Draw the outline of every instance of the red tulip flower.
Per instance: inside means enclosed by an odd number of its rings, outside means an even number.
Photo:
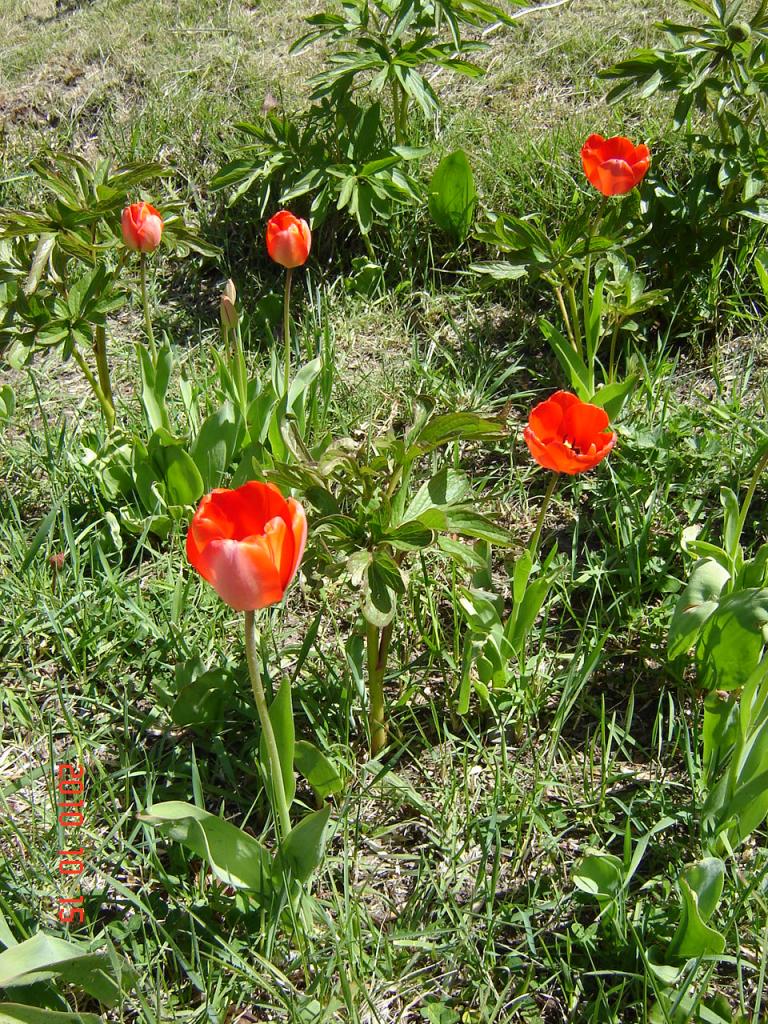
[[[311,244],[311,233],[307,222],[286,210],[281,210],[268,221],[266,233],[266,243],[269,256],[276,262],[286,268],[291,269],[302,265],[308,260]]]
[[[589,136],[581,150],[582,163],[585,175],[591,184],[605,196],[625,194],[640,183],[649,168],[650,160],[650,152],[647,146],[643,144],[636,146],[626,137],[618,136],[606,139],[599,135],[595,134]]]
[[[162,216],[151,204],[144,202],[131,204],[123,210],[121,220],[122,235],[125,244],[129,249],[149,253],[153,252],[160,244],[164,224]]]
[[[581,401],[576,395],[563,391],[558,391],[549,398],[535,406],[530,414],[528,424],[524,431],[524,437],[533,458],[540,465],[555,472],[575,475],[590,469],[597,465],[613,448],[617,439],[615,432],[606,429],[609,425],[609,417],[603,408]]]
[[[280,602],[293,578],[303,554],[307,533],[307,522],[303,508],[292,497],[286,500],[274,485],[253,481],[233,490],[216,489],[202,499],[190,525],[186,547],[188,560],[225,602],[237,611],[253,611]]]

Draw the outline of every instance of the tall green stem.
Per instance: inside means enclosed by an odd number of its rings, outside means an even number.
[[[753,473],[748,489],[741,507],[738,523],[738,535],[739,541],[745,524],[747,515],[760,477],[768,464],[768,449],[759,461]]]
[[[566,286],[566,292],[571,315],[572,331],[572,338],[575,350],[580,357],[583,355],[581,325],[574,286],[569,282]]]
[[[381,629],[366,621],[369,704],[369,725],[371,754],[375,756],[386,746],[387,732],[383,683],[393,628],[393,622]]]
[[[99,402],[105,421],[108,431],[111,430],[115,423],[116,416],[113,402],[108,399],[79,349],[75,345],[72,351],[72,355],[75,361],[80,368]]]
[[[286,273],[284,295],[283,318],[283,328],[285,352],[284,387],[286,396],[288,394],[290,379],[291,357],[290,314],[290,297],[293,271],[292,268],[288,268]]]
[[[140,262],[142,299],[148,345],[153,364],[156,363],[157,354],[152,325],[148,298],[147,279],[147,260],[146,253],[142,252]]]
[[[568,339],[571,343],[572,347],[577,350],[576,342],[571,325],[570,319],[563,295],[562,288],[555,284],[554,289],[557,297],[564,323]]]
[[[544,496],[534,532],[528,549],[533,562],[536,557],[540,538],[547,509],[558,481],[558,474],[553,472]]]
[[[105,412],[108,430],[114,426],[115,420],[115,406],[111,383],[106,344],[106,330],[104,326],[96,326],[94,330],[94,350],[100,388],[106,400]],[[109,416],[106,412],[109,408]]]
[[[254,611],[245,611],[245,636],[247,661],[251,683],[267,751],[272,793],[275,805],[273,809],[278,835],[278,842],[286,837],[291,830],[290,818],[283,779],[282,768],[276,740],[269,713],[258,662],[257,640],[255,626]]]

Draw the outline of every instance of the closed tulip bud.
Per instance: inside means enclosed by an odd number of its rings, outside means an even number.
[[[221,294],[220,307],[220,315],[222,323],[226,328],[232,329],[236,328],[239,321],[239,313],[236,307],[236,289],[233,282],[230,278]]]
[[[143,253],[151,253],[159,246],[163,231],[163,219],[159,212],[151,204],[144,202],[131,204],[123,210],[121,218],[121,226],[124,243],[130,250],[137,250]]]
[[[303,265],[308,260],[311,244],[311,233],[307,222],[284,209],[274,215],[267,224],[266,241],[269,257],[284,267],[290,269]]]

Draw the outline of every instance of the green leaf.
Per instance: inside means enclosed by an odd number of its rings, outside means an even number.
[[[424,452],[457,440],[492,440],[505,434],[505,426],[498,420],[491,420],[469,412],[444,414],[430,419],[414,440],[420,451]]]
[[[134,983],[135,977],[128,967],[120,961],[115,962],[108,954],[90,952],[88,948],[76,943],[46,934],[40,931],[29,939],[13,946],[0,953],[0,989],[32,984],[55,978],[64,983],[76,985],[107,1006],[115,1006],[126,986]]]
[[[611,854],[601,852],[584,856],[575,867],[572,876],[575,887],[582,892],[592,896],[597,900],[602,910],[610,904],[621,891],[623,883],[623,864],[619,858]]]
[[[212,670],[203,673],[182,689],[170,711],[171,718],[176,725],[183,727],[206,725],[223,722],[225,711],[235,692],[235,683],[230,673],[220,670]]]
[[[716,909],[723,887],[725,866],[719,858],[709,857],[685,868],[678,881],[682,903],[681,919],[668,949],[668,956],[672,959],[688,959],[696,957],[720,955],[725,947],[725,937],[706,924]]]
[[[183,844],[197,856],[207,861],[214,875],[225,884],[250,891],[263,897],[268,895],[272,887],[272,863],[267,850],[253,837],[225,820],[191,804],[179,801],[171,801],[151,805],[139,818],[144,822],[160,829],[162,833]]]
[[[428,481],[423,484],[411,501],[403,515],[403,523],[408,523],[421,518],[426,511],[433,509],[444,509],[452,505],[462,502],[470,492],[470,484],[465,475],[445,466]]]
[[[631,375],[622,381],[616,381],[598,389],[591,398],[591,403],[603,407],[611,420],[616,420],[630,395],[633,391],[637,383],[637,375]]]
[[[194,506],[204,493],[204,485],[202,477],[195,463],[184,447],[165,431],[161,429],[154,432],[147,447],[148,458],[158,478],[164,482],[166,490],[166,500],[169,505],[186,506]]]
[[[587,366],[568,340],[550,323],[543,319],[539,319],[539,326],[545,338],[550,345],[567,378],[570,385],[582,401],[590,401],[593,393],[591,375]]]
[[[206,493],[222,485],[225,473],[232,462],[241,445],[245,430],[242,418],[235,408],[232,402],[228,400],[222,404],[216,412],[207,417],[201,426],[191,451],[191,455],[203,481],[203,488]]]
[[[670,624],[668,638],[668,657],[672,660],[684,654],[694,643],[703,625],[717,608],[721,592],[730,579],[730,575],[726,569],[712,558],[704,558],[694,564],[689,581],[677,602]]]
[[[282,681],[278,692],[269,708],[269,715],[275,736],[281,767],[283,783],[287,803],[289,808],[294,800],[296,784],[294,770],[295,729],[294,724],[291,685],[289,677],[285,676]],[[260,739],[260,757],[270,793],[270,800],[274,808],[274,799],[271,793],[271,768],[263,732]]]
[[[304,740],[300,740],[295,743],[294,754],[295,766],[308,782],[317,796],[321,799],[338,792],[343,788],[343,782],[333,762],[311,742]]]
[[[740,528],[740,508],[738,498],[730,488],[720,487],[720,501],[724,511],[723,545],[730,559],[735,566],[739,554]]]
[[[97,1015],[91,1013],[61,1012],[34,1006],[18,1004],[10,1003],[0,1003],[0,1024],[103,1024],[103,1019]]]
[[[141,386],[140,398],[150,430],[155,431],[161,428],[170,429],[169,415],[165,402],[166,395],[174,360],[170,345],[164,344],[158,349],[156,366],[153,364],[150,352],[141,344],[137,343],[136,349],[140,372]]]
[[[477,196],[471,167],[464,151],[459,149],[443,158],[438,165],[432,177],[429,187],[429,211],[432,218],[438,226],[449,234],[459,243],[463,242],[471,229],[477,201]]]
[[[514,263],[507,261],[489,261],[472,263],[469,268],[470,272],[480,275],[487,276],[495,280],[507,281],[516,280],[526,276],[528,272],[528,266],[524,263]]]
[[[278,867],[286,868],[292,876],[302,882],[306,882],[312,873],[321,863],[326,845],[330,812],[330,806],[326,806],[302,819],[289,833],[281,845],[278,860]]]
[[[364,595],[363,614],[368,621],[381,629],[391,621],[395,613],[397,595],[405,593],[405,585],[400,568],[391,556],[377,549],[372,555],[363,575]]]
[[[36,291],[43,273],[47,265],[56,242],[56,234],[42,234],[39,239],[31,267],[23,287],[24,295],[31,295]]]
[[[730,690],[744,685],[760,661],[764,643],[764,631],[768,625],[768,589],[748,589],[743,591],[731,594],[721,600],[716,610],[711,614],[702,627],[696,651],[696,661],[700,685],[706,689]]]

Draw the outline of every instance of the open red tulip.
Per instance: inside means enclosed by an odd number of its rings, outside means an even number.
[[[574,475],[593,468],[610,452],[617,440],[615,432],[606,429],[609,425],[609,417],[603,408],[581,401],[576,395],[563,391],[558,391],[549,398],[535,406],[530,414],[528,424],[524,431],[524,437],[533,458],[540,465],[555,472]]]
[[[293,578],[303,554],[307,533],[307,520],[303,509],[292,497],[286,500],[275,485],[254,481],[235,489],[216,489],[202,498],[189,527],[186,547],[188,560],[225,602],[237,611],[254,611],[280,601]]]
[[[286,210],[282,210],[275,214],[267,223],[266,240],[268,254],[274,261],[287,268],[291,269],[302,265],[308,260],[311,244],[311,233],[307,222]]]
[[[161,215],[151,204],[144,202],[131,204],[123,210],[121,218],[121,226],[124,243],[128,248],[146,253],[153,252],[160,244],[164,223]]]
[[[606,196],[625,194],[638,185],[647,172],[650,162],[650,152],[647,146],[643,144],[636,146],[626,137],[617,136],[606,139],[597,134],[592,134],[585,142],[581,151],[582,162],[585,175],[591,184]]]

